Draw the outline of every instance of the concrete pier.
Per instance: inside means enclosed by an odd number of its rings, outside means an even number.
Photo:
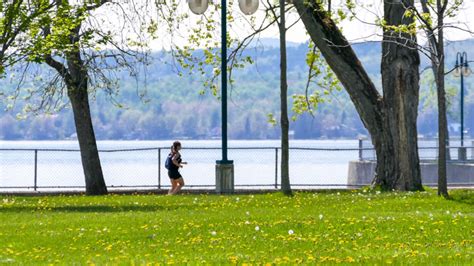
[[[375,171],[376,161],[349,161],[348,178],[348,185],[370,185],[375,175]],[[470,162],[449,162],[447,165],[447,178],[448,184],[455,185],[474,185],[474,161]],[[422,179],[422,183],[425,185],[432,184],[437,184],[438,180],[438,167],[436,161],[431,161],[429,162],[421,162],[420,167]]]

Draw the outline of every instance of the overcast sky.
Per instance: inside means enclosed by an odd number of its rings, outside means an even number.
[[[375,22],[378,17],[383,17],[383,0],[355,0],[358,6],[356,9],[357,18],[351,21],[345,20],[341,25],[344,34],[349,41],[354,42],[381,40],[381,28],[370,24]],[[228,24],[228,31],[235,37],[243,38],[252,32],[250,28],[245,20],[253,18],[258,22],[263,20],[264,14],[262,10],[264,7],[263,3],[268,0],[260,0],[260,9],[254,16],[244,16],[240,11],[238,7],[238,0],[233,0],[234,17],[236,21]],[[203,16],[192,14],[187,5],[186,0],[177,0],[179,4],[177,9],[179,14],[187,14],[190,16],[180,24],[179,28],[175,30],[174,42],[183,45],[187,44],[186,31],[190,28],[195,27],[196,21]],[[474,0],[464,0],[464,4],[456,17],[447,20],[448,23],[455,23],[456,25],[466,29],[474,30]],[[309,38],[303,24],[299,22],[287,32],[287,41],[300,43],[307,42]],[[122,16],[111,16],[110,10],[105,9],[99,12],[109,24],[105,22],[100,22],[100,27],[113,28],[123,33],[123,29],[119,25],[123,25],[120,21]],[[158,39],[152,42],[150,46],[153,50],[158,50],[169,47],[171,37],[165,32],[161,32]],[[470,38],[474,38],[471,34],[459,30],[447,29],[445,33],[447,40],[461,40]],[[278,30],[276,25],[261,34],[260,37],[265,38],[279,38]],[[298,20],[298,16],[295,10],[287,15],[287,26]],[[336,9],[344,5],[345,0],[333,0],[333,8]],[[220,42],[220,27],[217,27],[214,34],[216,42]],[[218,11],[213,18],[220,23],[220,11]],[[213,7],[209,7],[205,14],[209,18]],[[420,44],[424,42],[423,36],[419,35]],[[158,28],[164,30],[163,24]],[[182,38],[176,37],[183,34]],[[231,0],[227,0],[229,4]]]
[[[358,4],[362,3],[365,7],[361,5],[357,8],[358,19],[350,21],[343,22],[342,27],[344,34],[348,40],[357,42],[365,40],[381,40],[381,32],[380,28],[372,25],[369,25],[363,22],[374,23],[376,19],[374,13],[381,17],[383,16],[383,0],[355,0]],[[447,20],[448,23],[456,23],[460,26],[474,30],[474,0],[464,0],[464,4],[457,17]],[[287,37],[287,41],[300,42],[306,42],[308,38],[304,27],[301,22],[300,25],[289,31]],[[449,29],[445,31],[447,40],[461,40],[470,38],[474,38],[474,36],[468,33],[457,30]],[[278,38],[278,33],[276,28],[273,30],[267,32],[262,36]]]

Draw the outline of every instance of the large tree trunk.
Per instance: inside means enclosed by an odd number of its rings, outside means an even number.
[[[384,128],[387,132],[385,137],[391,145],[390,157],[383,159],[393,161],[396,171],[388,186],[400,190],[422,190],[417,138],[417,121],[419,94],[419,69],[420,59],[416,44],[416,37],[406,33],[401,33],[386,29],[383,36],[381,65],[384,108]],[[384,18],[388,25],[398,26],[412,24],[414,19],[404,15],[406,10],[402,4],[393,2],[384,4]],[[374,183],[383,186],[386,181],[378,174]],[[377,165],[377,172],[383,172],[385,164]]]
[[[396,47],[391,58],[387,59],[387,63],[395,63],[391,67],[394,72],[395,77],[393,86],[384,89],[384,98],[379,94],[350,45],[329,15],[316,0],[294,0],[293,2],[311,38],[323,55],[331,68],[344,86],[356,108],[363,123],[370,133],[377,155],[377,166],[374,184],[385,190],[422,190],[417,145],[416,123],[418,99],[418,76],[414,72],[418,71],[419,57],[404,59],[397,56],[414,56],[409,51],[405,51],[400,45]],[[414,62],[415,66],[409,64]]]
[[[280,93],[281,115],[280,119],[281,127],[281,147],[282,151],[281,162],[281,188],[283,193],[287,195],[292,195],[289,174],[289,121],[288,117],[287,96],[287,64],[286,41],[286,34],[285,11],[285,0],[280,0],[280,22],[279,26],[280,38],[280,65],[281,69],[280,84]]]

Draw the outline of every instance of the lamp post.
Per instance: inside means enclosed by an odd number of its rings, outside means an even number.
[[[464,146],[464,76],[468,77],[471,73],[471,69],[470,69],[468,60],[466,52],[458,52],[456,56],[456,60],[454,72],[454,76],[460,77],[460,107],[460,136],[461,146],[458,151],[458,160],[466,160],[466,149]]]
[[[227,112],[227,0],[221,0],[221,118],[222,160],[216,161],[216,193],[233,193],[234,189],[234,170],[233,161],[228,159]],[[207,10],[209,0],[188,0],[189,7],[194,14],[201,15]],[[259,5],[259,0],[239,0],[239,6],[242,12],[247,15],[255,13]]]

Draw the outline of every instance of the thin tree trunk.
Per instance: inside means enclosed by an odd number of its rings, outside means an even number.
[[[89,85],[87,67],[82,59],[80,51],[78,50],[66,53],[69,76],[69,81],[67,81],[68,93],[69,98],[72,104],[77,135],[81,152],[81,158],[85,177],[86,189],[86,194],[91,195],[102,195],[107,194],[107,189],[103,175],[95,135],[93,128],[89,104],[88,83]],[[77,44],[80,39],[80,31],[81,25],[79,25],[71,32],[70,39],[71,44]]]
[[[447,137],[446,132],[447,124],[446,105],[446,101],[444,83],[444,72],[440,69],[444,69],[444,60],[443,58],[438,70],[437,81],[438,107],[438,128],[439,136],[438,143],[439,147],[438,160],[438,195],[441,195],[447,198],[449,197],[447,189],[447,169],[446,164],[447,160]]]
[[[384,190],[422,190],[417,145],[416,123],[418,99],[418,78],[417,73],[419,61],[417,56],[406,61],[397,56],[412,56],[410,53],[397,47],[393,57],[385,60],[396,64],[393,69],[397,78],[394,85],[389,88],[384,88],[384,92],[388,91],[388,95],[381,96],[378,92],[350,45],[329,15],[316,0],[294,0],[293,2],[311,38],[323,55],[327,62],[347,91],[363,123],[370,133],[377,155],[377,161],[376,176],[374,180],[374,185],[379,186]],[[413,68],[409,63],[415,63]]]
[[[67,58],[68,70],[70,74],[70,80],[68,83],[68,95],[71,101],[79,144],[81,152],[81,156],[86,186],[86,194],[91,195],[99,195],[108,194],[103,175],[92,122],[89,104],[88,89],[88,81],[87,66],[85,66],[79,51],[74,51],[67,54]],[[80,26],[75,29],[75,34],[71,35],[71,43],[77,43]]]
[[[438,195],[441,195],[446,198],[449,198],[447,187],[447,169],[446,162],[448,152],[446,148],[447,146],[447,126],[446,103],[444,73],[445,64],[444,51],[444,34],[443,30],[444,24],[444,8],[447,4],[447,0],[437,0],[438,30],[438,40],[437,47],[438,61],[439,63],[437,69],[436,77],[438,100],[438,116],[439,114],[438,123],[439,138],[438,173]]]
[[[279,26],[280,40],[280,64],[281,70],[280,75],[280,93],[281,115],[280,121],[281,125],[281,148],[282,152],[281,161],[281,188],[283,193],[287,195],[292,195],[289,174],[289,123],[288,115],[287,98],[287,64],[286,41],[286,34],[285,11],[285,0],[280,0],[280,22]]]
[[[86,189],[86,194],[91,195],[102,195],[107,194],[107,190],[104,179],[101,165],[91,118],[87,88],[87,86],[83,86],[81,89],[72,88],[68,88],[69,93],[68,93],[72,106],[78,141],[80,147],[81,157],[85,179]]]
[[[439,85],[443,85],[443,91],[445,91],[444,84],[444,40],[437,38],[435,33],[431,28],[425,28],[425,32],[428,38],[430,50],[430,59],[437,90],[438,95]],[[428,6],[428,0],[422,0],[420,1],[422,9],[424,14],[431,14],[430,9]],[[445,136],[446,141],[445,146],[448,147],[450,146],[449,137],[449,132],[447,124],[447,120],[443,129]],[[437,14],[438,18],[441,19],[441,26],[438,32],[443,35],[444,19],[443,18],[444,14]],[[442,156],[447,160],[451,160],[450,150],[446,148],[446,156]],[[443,84],[439,84],[439,73],[443,73]],[[441,57],[443,57],[443,66],[440,70]],[[438,42],[443,42],[439,45]],[[440,132],[440,127],[437,132]],[[442,50],[438,50],[441,48]]]
[[[48,65],[56,70],[66,84],[68,96],[72,106],[77,136],[80,148],[81,158],[85,178],[86,190],[86,194],[91,195],[100,195],[107,194],[107,188],[105,184],[95,137],[91,116],[88,93],[88,76],[87,67],[82,60],[79,48],[74,49],[66,53],[65,60],[66,65],[61,62],[57,61],[50,55],[46,56],[45,60]],[[70,39],[70,44],[76,46],[80,38],[80,24],[77,27],[71,30]],[[47,27],[45,30],[45,36],[49,35],[50,31]]]

